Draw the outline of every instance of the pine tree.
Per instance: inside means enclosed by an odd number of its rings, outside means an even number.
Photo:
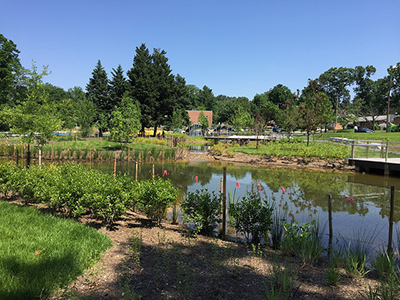
[[[124,95],[124,94],[128,89],[129,88],[127,80],[124,76],[124,73],[122,68],[121,65],[118,65],[117,69],[113,68],[111,72],[112,76],[112,78],[109,84],[110,94],[110,106],[113,108],[117,106],[118,108],[121,104],[121,101]]]
[[[109,88],[107,74],[101,64],[99,59],[95,68],[92,73],[92,78],[89,79],[89,82],[86,87],[87,95],[87,99],[94,103],[96,106],[96,120],[99,130],[99,136],[101,137],[103,132],[108,126],[108,121],[110,118],[111,111],[113,107],[111,105],[109,95]]]

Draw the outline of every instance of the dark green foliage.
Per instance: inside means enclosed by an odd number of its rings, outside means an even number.
[[[195,231],[208,235],[212,234],[214,230],[220,221],[221,203],[221,196],[214,193],[216,192],[209,193],[207,189],[203,189],[201,190],[197,190],[193,193],[189,192],[182,202],[181,207],[185,215],[185,222],[194,223],[194,227]]]
[[[108,105],[112,108],[120,106],[122,99],[124,95],[128,90],[129,89],[129,85],[125,77],[124,76],[124,72],[120,64],[116,69],[113,68],[111,72],[112,76],[112,78],[110,81],[109,85],[110,91],[109,98],[110,104]]]
[[[109,95],[109,88],[107,74],[102,65],[99,59],[95,68],[92,73],[92,78],[89,79],[89,82],[86,86],[86,95],[88,100],[95,104],[96,108],[96,122],[98,123],[99,131],[99,136],[102,136],[102,132],[107,128],[110,111],[114,108],[111,105]]]
[[[28,169],[18,169],[8,164],[1,166],[0,171],[3,175],[0,184],[2,192],[13,191],[23,198],[27,202],[42,203],[65,215],[77,217],[84,214],[89,213],[108,224],[112,224],[117,219],[124,214],[126,210],[136,206],[137,192],[137,183],[132,181],[128,176],[118,176],[114,179],[112,175],[98,172],[97,170],[89,170],[80,165],[66,164],[58,166],[54,165],[50,165],[46,167],[32,166]]]
[[[144,211],[144,212],[151,221],[155,221],[158,226],[160,226],[161,222],[165,215],[167,209],[170,205],[174,203],[178,196],[178,191],[172,184],[170,180],[164,180],[160,177],[150,180],[140,181],[138,188],[138,192],[139,208]]]
[[[263,237],[267,234],[271,227],[272,223],[272,218],[273,206],[262,199],[259,195],[253,193],[249,193],[239,201],[232,201],[229,206],[229,213],[233,220],[233,226],[235,230],[244,234],[245,238],[253,243],[259,243]]]
[[[20,63],[18,56],[20,52],[17,48],[15,43],[11,40],[9,40],[0,33],[0,105],[7,104],[12,106],[16,103],[12,103],[12,95],[14,91],[17,81],[18,75],[20,74],[22,67]]]

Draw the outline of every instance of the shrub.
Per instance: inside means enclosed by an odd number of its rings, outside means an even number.
[[[161,222],[165,215],[167,207],[175,201],[178,196],[178,190],[174,188],[170,180],[164,180],[158,176],[155,180],[147,180],[140,182],[138,194],[139,198],[139,202],[140,206],[149,219],[156,222],[159,227]]]
[[[184,222],[193,222],[195,231],[209,235],[213,232],[217,225],[220,220],[221,200],[221,196],[216,195],[214,191],[211,195],[206,188],[201,190],[202,191],[197,190],[193,193],[189,192],[181,204],[181,207],[185,215]]]
[[[261,199],[260,196],[253,193],[249,193],[239,201],[231,201],[229,205],[229,213],[233,220],[233,227],[244,235],[247,240],[253,243],[259,243],[262,237],[266,235],[270,229],[272,222],[272,218],[273,206]]]

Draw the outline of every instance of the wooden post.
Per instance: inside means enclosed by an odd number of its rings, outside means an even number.
[[[17,152],[19,152],[17,148],[16,150],[16,165],[18,165],[19,161],[19,153]]]
[[[392,246],[393,227],[393,223],[394,205],[394,186],[391,186],[390,201],[390,205],[389,224],[389,229],[388,244],[388,248],[387,253],[389,254],[393,251]]]
[[[51,154],[51,160],[53,163],[54,153],[54,145],[52,145]]]
[[[222,199],[223,203],[222,208],[223,206],[223,210],[222,223],[223,221],[222,228],[222,237],[225,238],[226,232],[226,195],[226,167],[223,167],[223,195]]]
[[[385,162],[387,162],[388,156],[388,141],[386,142],[385,157]]]
[[[90,145],[90,150],[89,155],[90,163],[92,159],[91,152],[91,147]]]
[[[152,178],[154,181],[155,176],[155,172],[154,163],[152,165]]]
[[[114,166],[114,181],[116,177],[116,168],[117,160],[117,156],[115,153]]]
[[[351,158],[354,159],[355,147],[355,142],[353,139],[352,143],[351,154]]]
[[[330,193],[328,196],[328,211],[329,229],[329,238],[328,253],[328,257],[330,257],[332,246],[333,233],[332,224],[332,196]]]
[[[382,139],[381,148],[381,158],[384,158],[384,139]]]
[[[367,160],[369,157],[369,143],[371,142],[367,141],[366,154],[366,156]]]
[[[135,161],[135,181],[139,180],[138,179],[138,161]]]
[[[128,145],[128,161],[129,163],[130,155],[130,145]]]
[[[38,165],[41,166],[41,148],[39,148],[38,151]]]

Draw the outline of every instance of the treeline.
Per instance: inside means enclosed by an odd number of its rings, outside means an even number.
[[[301,90],[292,91],[283,84],[279,84],[265,92],[256,95],[251,100],[245,97],[231,97],[224,95],[215,96],[210,88],[205,86],[201,89],[193,85],[187,84],[183,76],[173,74],[164,50],[156,49],[151,53],[144,43],[137,48],[131,68],[125,72],[120,64],[112,69],[109,76],[99,60],[92,72],[84,91],[81,87],[74,87],[66,91],[49,83],[43,83],[43,77],[48,74],[46,67],[40,74],[34,64],[31,69],[23,69],[18,58],[19,51],[13,42],[0,35],[0,96],[1,114],[0,123],[1,129],[26,134],[41,132],[43,137],[57,129],[70,129],[79,126],[82,136],[87,136],[94,125],[98,128],[100,137],[105,131],[110,131],[111,138],[120,141],[128,141],[133,134],[146,127],[154,127],[154,136],[160,124],[169,129],[182,128],[190,124],[186,110],[213,110],[213,124],[227,123],[237,130],[246,128],[260,132],[272,121],[290,133],[296,128],[302,128],[309,133],[329,123],[348,124],[360,116],[371,116],[373,126],[378,115],[387,114],[389,96],[390,98],[390,113],[396,113],[400,107],[400,63],[393,67],[389,66],[387,76],[375,80],[371,79],[377,69],[372,66],[357,66],[353,68],[331,68],[315,79],[310,79],[308,85]],[[37,120],[32,124],[31,119]]]

